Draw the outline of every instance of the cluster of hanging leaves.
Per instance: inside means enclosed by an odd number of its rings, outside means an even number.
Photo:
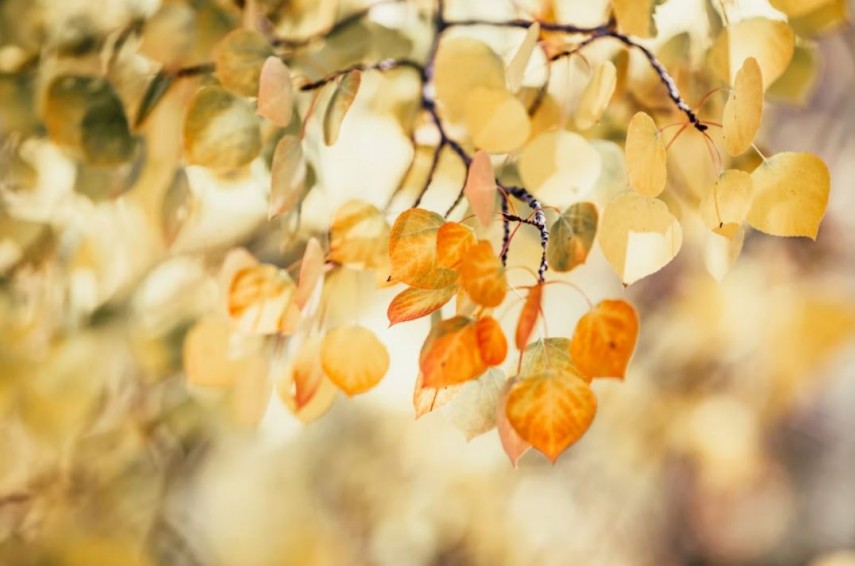
[[[781,16],[740,19],[724,3],[708,2],[706,28],[710,45],[701,62],[692,59],[688,33],[674,36],[646,54],[630,43],[587,59],[583,37],[543,29],[539,23],[505,29],[515,46],[504,58],[496,47],[465,33],[444,33],[432,58],[424,92],[455,145],[465,154],[466,173],[458,182],[472,215],[454,218],[416,207],[392,216],[366,200],[350,200],[334,211],[324,229],[296,231],[279,261],[239,248],[226,253],[219,274],[220,310],[196,322],[184,339],[184,369],[191,385],[230,390],[239,421],[258,423],[272,390],[298,419],[308,422],[322,415],[342,392],[351,397],[372,390],[389,371],[387,346],[356,316],[334,316],[336,299],[352,288],[397,286],[386,313],[391,326],[430,316],[431,326],[412,365],[416,417],[444,406],[469,437],[497,428],[504,448],[514,463],[532,446],[553,461],[589,429],[597,412],[595,378],[624,378],[640,332],[637,312],[626,300],[615,298],[593,303],[567,338],[546,335],[544,306],[553,284],[583,265],[596,246],[625,286],[659,272],[679,254],[696,219],[705,227],[707,265],[720,278],[736,260],[750,229],[777,236],[816,238],[828,201],[830,182],[827,166],[814,154],[785,152],[765,157],[755,145],[767,96],[801,102],[808,94],[818,58],[810,39],[840,23],[845,2],[770,0]],[[296,46],[307,34],[267,5],[249,2],[260,12],[242,27],[239,14],[206,3],[205,18],[219,23],[215,34],[183,34],[200,16],[185,4],[169,3],[82,65],[55,64],[56,72],[39,77],[40,117],[2,117],[24,137],[45,134],[78,168],[76,191],[94,200],[118,197],[136,183],[147,151],[140,134],[168,102],[181,108],[181,163],[164,198],[164,240],[172,242],[198,204],[188,173],[229,181],[260,174],[269,178],[268,220],[299,225],[302,202],[317,188],[317,145],[334,146],[348,126],[366,74],[390,70],[372,66],[383,57],[370,49],[394,31],[373,22],[356,24],[368,42],[354,53],[329,55],[335,66],[274,37],[289,31]],[[509,286],[505,265],[508,249],[521,231],[540,231],[549,272],[525,286]],[[655,16],[660,0],[614,0],[604,22],[613,16],[619,37],[658,39]],[[4,97],[35,95],[37,82],[23,59],[18,68],[4,70]],[[580,88],[568,101],[543,84],[542,68],[561,65]],[[121,78],[112,64],[125,56],[147,71],[143,86]],[[21,143],[10,151],[19,184],[36,183]],[[411,133],[430,121],[416,99],[417,112],[401,112],[402,129]],[[499,188],[519,184],[543,205],[536,211]],[[518,297],[522,302],[511,341],[501,318]],[[701,120],[693,125],[676,103],[676,89]],[[516,218],[504,233],[499,203]],[[557,12],[544,7],[541,15],[546,22]],[[402,40],[404,57],[413,46]],[[315,123],[320,134],[306,134]],[[662,68],[648,64],[654,55]]]

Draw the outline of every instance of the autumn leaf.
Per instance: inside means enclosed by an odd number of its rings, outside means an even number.
[[[529,137],[531,126],[527,110],[520,100],[503,88],[496,89],[479,88],[469,94],[466,102],[464,119],[468,130],[476,147],[488,153],[510,153],[520,148]]]
[[[257,117],[247,102],[219,87],[207,86],[199,90],[190,102],[186,113],[183,131],[184,151],[188,163],[205,166],[217,170],[228,170],[244,166],[257,157],[261,150],[261,141]]]
[[[508,346],[503,330],[497,321],[493,318],[488,316],[478,319],[475,325],[475,329],[480,356],[487,366],[495,366],[500,364],[506,359]]]
[[[617,22],[619,30],[623,33],[640,37],[647,38],[656,36],[657,30],[653,16],[654,10],[656,5],[662,2],[662,0],[613,0],[612,4]]]
[[[273,49],[265,37],[258,32],[243,28],[239,28],[234,30],[221,39],[214,51],[214,61],[216,68],[217,76],[224,88],[238,95],[246,97],[255,96],[259,93],[259,79],[263,65],[268,58],[273,55]]]
[[[575,121],[580,130],[589,129],[597,123],[607,108],[615,91],[617,83],[617,70],[613,62],[606,60],[598,67],[593,77],[582,93],[580,100],[575,113]]]
[[[579,134],[563,130],[551,130],[539,134],[526,144],[518,160],[518,169],[521,178],[526,187],[536,195],[553,206],[565,207],[574,203],[593,189],[602,171],[602,160],[600,155],[590,142]]]
[[[439,388],[425,387],[424,382],[423,375],[420,373],[417,379],[413,395],[413,405],[416,420],[427,414],[445,405],[452,400],[455,395],[460,391],[464,384],[453,385]]]
[[[356,268],[377,268],[385,265],[387,258],[389,227],[382,212],[372,205],[361,200],[350,200],[340,207],[335,213],[331,223],[329,260],[344,265]]]
[[[625,147],[627,172],[629,185],[640,194],[651,197],[657,196],[664,191],[666,183],[666,148],[660,132],[652,118],[644,112],[637,112],[631,120],[628,127]]]
[[[497,405],[501,390],[506,380],[504,373],[498,369],[490,368],[478,378],[462,384],[459,390],[443,409],[443,413],[455,427],[463,433],[468,441],[491,430],[496,427]]]
[[[337,397],[338,390],[325,374],[321,364],[321,337],[311,337],[297,349],[292,363],[288,365],[281,377],[276,383],[276,389],[279,399],[288,410],[303,423],[312,422],[327,412]]]
[[[794,50],[795,37],[792,29],[786,22],[759,17],[742,20],[723,29],[711,48],[708,56],[710,66],[717,71],[722,79],[732,85],[738,72],[748,58],[753,57],[758,63],[765,89],[771,85],[784,73],[792,58]]]
[[[499,258],[495,255],[489,242],[485,240],[481,240],[467,251],[459,265],[460,281],[461,285],[475,302],[485,307],[491,308],[499,306],[505,298],[507,286],[504,269]]]
[[[702,219],[708,228],[718,233],[724,233],[731,232],[744,221],[751,207],[753,196],[751,175],[741,170],[726,170],[706,194],[699,205],[699,212]]]
[[[300,268],[297,287],[294,297],[294,302],[299,308],[303,308],[310,298],[322,277],[325,265],[325,255],[320,243],[316,238],[310,238],[307,243]]]
[[[270,56],[263,64],[260,75],[257,105],[256,110],[259,115],[265,118],[277,127],[286,128],[291,121],[293,112],[293,86],[290,75],[290,70],[278,57]]]
[[[324,143],[328,146],[334,145],[338,139],[341,127],[358,93],[361,82],[361,71],[353,70],[344,75],[338,82],[335,90],[327,106],[323,121]]]
[[[536,21],[527,28],[524,38],[508,65],[506,75],[507,84],[509,89],[512,93],[517,93],[522,86],[524,75],[536,47],[540,34],[540,24]]]
[[[599,303],[579,320],[570,345],[570,353],[574,364],[587,378],[600,377],[617,377],[623,379],[630,359],[635,348],[639,330],[639,322],[635,309],[627,302],[620,300],[606,300]]]
[[[488,226],[493,219],[496,203],[496,186],[495,175],[489,155],[485,150],[479,150],[473,156],[469,166],[463,192],[477,218],[483,226]]]
[[[251,349],[245,352],[235,351],[230,345],[232,338],[232,330],[228,320],[220,317],[208,317],[197,321],[188,332],[183,343],[183,364],[188,383],[199,386],[208,387],[225,388],[233,386],[242,374],[266,371],[266,360]]]
[[[508,395],[506,413],[510,423],[521,438],[543,453],[554,463],[560,454],[583,435],[592,424],[597,408],[597,401],[592,391],[587,383],[573,375],[553,370],[520,379],[513,384]]]
[[[449,38],[439,43],[434,64],[434,83],[436,91],[436,97],[448,114],[450,120],[459,121],[465,116],[470,94],[480,87],[488,89],[505,89],[505,69],[501,58],[486,44],[473,38],[459,36]]]
[[[268,219],[288,214],[294,210],[305,195],[305,185],[307,170],[306,162],[303,154],[302,143],[299,137],[295,135],[285,135],[276,144],[271,165],[271,185],[268,208]]]
[[[764,93],[763,80],[758,62],[752,57],[748,57],[736,75],[735,81],[724,108],[722,121],[724,142],[725,148],[730,155],[736,156],[741,154],[751,147],[761,123]]]
[[[442,267],[449,269],[456,269],[462,259],[472,247],[476,245],[477,241],[471,229],[461,224],[454,222],[447,222],[439,228],[437,233],[436,248],[437,263]]]
[[[389,237],[389,255],[392,279],[414,287],[426,289],[441,289],[453,285],[457,279],[457,272],[439,266],[437,259],[437,235],[440,228],[446,221],[438,214],[425,210],[416,208],[407,210],[400,214],[393,225]]]
[[[539,319],[541,312],[541,306],[543,291],[543,283],[538,283],[530,288],[525,300],[516,329],[515,336],[515,344],[518,350],[523,350],[526,346]]]
[[[239,332],[269,334],[283,331],[283,322],[286,318],[287,310],[291,303],[296,286],[286,271],[269,264],[260,264],[237,271],[228,287],[227,294],[227,311]]]
[[[421,318],[439,309],[454,297],[457,291],[456,284],[442,289],[430,289],[408,288],[394,297],[387,310],[387,317],[391,326],[399,323]]]
[[[501,328],[495,320],[489,317],[475,321],[466,317],[458,316],[453,318],[441,321],[433,326],[422,347],[419,363],[425,387],[444,387],[464,382],[479,376],[490,366],[497,365],[504,361],[507,353],[507,343]]]
[[[324,371],[331,381],[349,396],[366,392],[376,386],[383,378],[389,368],[389,356],[386,348],[373,332],[361,326],[354,325],[339,327],[330,331],[324,336],[321,346],[321,363]]]
[[[545,373],[548,369],[575,376],[583,381],[590,382],[591,378],[580,371],[573,362],[570,352],[571,340],[561,337],[554,337],[538,340],[528,345],[522,353],[519,375],[525,377]]]
[[[550,229],[550,236],[547,246],[547,258],[549,266],[552,270],[559,272],[569,271],[585,262],[596,237],[598,221],[598,213],[596,208],[592,203],[582,202],[572,205],[560,215]]]
[[[507,411],[507,401],[511,388],[520,380],[516,376],[506,380],[499,394],[496,407],[496,424],[501,444],[503,449],[510,460],[514,468],[516,468],[519,460],[532,446],[520,436],[511,424],[508,418]]]

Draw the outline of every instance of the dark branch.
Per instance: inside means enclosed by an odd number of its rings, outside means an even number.
[[[549,233],[544,212],[540,201],[522,187],[510,186],[512,187],[501,187],[511,195],[527,204],[534,212],[534,216],[531,220],[518,217],[514,217],[513,220],[522,222],[534,226],[539,230],[541,239],[542,255],[540,265],[538,271],[538,281],[542,283],[545,279],[545,274],[548,268],[546,256],[547,245],[549,238]]]
[[[402,68],[409,68],[417,71],[421,76],[424,71],[423,66],[415,61],[407,59],[385,59],[373,64],[366,64],[360,63],[334,72],[316,81],[305,84],[300,87],[300,91],[310,91],[320,88],[344,75],[354,71],[387,71]]]

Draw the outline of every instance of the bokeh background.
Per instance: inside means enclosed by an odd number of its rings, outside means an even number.
[[[392,369],[378,389],[355,399],[339,398],[325,416],[304,426],[263,385],[249,384],[250,392],[216,392],[186,384],[181,357],[183,336],[194,321],[216,307],[216,270],[229,247],[243,245],[286,266],[297,257],[282,257],[280,243],[294,231],[288,221],[267,224],[265,169],[222,187],[201,172],[188,175],[194,199],[175,189],[172,166],[180,144],[181,100],[168,100],[152,118],[146,164],[133,181],[78,166],[37,133],[13,140],[16,131],[37,131],[38,105],[10,72],[25,58],[116,28],[161,8],[157,0],[0,0],[0,130],[4,144],[25,143],[29,169],[4,159],[0,216],[0,564],[96,565],[462,564],[765,565],[855,566],[855,98],[855,31],[847,22],[810,42],[819,62],[802,104],[772,100],[767,106],[762,137],[764,150],[810,150],[822,156],[832,172],[832,201],[816,242],[749,234],[742,257],[720,283],[706,272],[700,250],[687,247],[669,268],[623,291],[598,252],[571,278],[592,297],[628,296],[641,312],[642,338],[625,382],[598,381],[599,413],[589,433],[553,464],[531,452],[513,469],[493,432],[466,441],[454,410],[441,410],[414,421],[411,401],[417,353],[428,326],[419,322],[386,331],[385,307],[395,290],[344,289],[363,323],[377,329],[392,352]],[[342,132],[342,145],[316,157],[324,190],[307,202],[306,223],[322,226],[338,201],[355,196],[383,204],[413,155],[404,135],[388,119],[357,108],[352,128]],[[550,330],[568,334],[585,306],[570,290],[550,296]],[[216,38],[219,14],[235,15],[227,2],[186,1],[198,17],[196,34]],[[677,31],[705,11],[704,1],[670,0],[662,9],[665,30]],[[451,9],[492,19],[515,14],[511,1],[459,1]],[[124,92],[140,94],[141,62],[129,58]],[[378,9],[371,19],[391,27],[410,14]],[[337,46],[371,56],[358,31]],[[729,0],[728,10],[769,10],[764,2]],[[449,162],[437,182],[454,188],[458,173]],[[561,2],[566,14],[586,14],[589,2]],[[533,234],[511,260],[537,251]],[[201,61],[214,39],[193,44]],[[369,93],[390,85],[379,79],[367,78]],[[412,85],[396,83],[395,96],[410,96]],[[325,2],[334,14],[356,3]],[[442,203],[441,187],[429,197]]]

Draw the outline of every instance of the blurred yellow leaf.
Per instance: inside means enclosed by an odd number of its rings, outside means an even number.
[[[289,69],[277,56],[269,56],[260,71],[257,106],[256,110],[259,115],[265,118],[278,127],[287,127],[291,121],[293,112],[293,87]]]
[[[731,269],[740,255],[744,243],[745,229],[740,225],[730,225],[734,227],[731,233],[709,232],[704,243],[704,263],[707,270],[717,281],[722,281]]]
[[[793,31],[786,22],[757,17],[740,21],[725,28],[715,41],[709,53],[709,63],[722,79],[733,85],[737,73],[748,57],[754,57],[759,65],[765,89],[769,87],[782,75],[789,64],[793,54],[795,41]]]
[[[540,134],[529,142],[522,151],[518,163],[519,174],[525,186],[549,205],[563,207],[569,206],[592,189],[600,176],[602,165],[600,155],[587,140],[578,134],[561,130],[554,130]]]
[[[259,79],[262,67],[267,59],[273,55],[273,49],[265,37],[258,32],[243,28],[239,28],[232,31],[220,40],[214,50],[214,60],[217,76],[224,88],[240,96],[249,97],[256,96],[259,92]]]
[[[792,60],[784,73],[768,88],[767,93],[770,97],[801,105],[806,104],[814,89],[818,79],[819,67],[818,63],[819,55],[817,47],[808,45],[799,45],[795,48]]]
[[[509,90],[513,93],[517,93],[521,88],[525,72],[538,41],[540,34],[540,26],[539,22],[535,22],[527,28],[527,29],[523,40],[507,67],[506,79]]]
[[[269,264],[259,264],[237,271],[228,287],[227,308],[230,317],[239,331],[247,333],[269,334],[282,331],[287,318],[287,311],[291,303],[296,286],[286,271]]]
[[[582,373],[590,378],[599,377],[616,377],[623,379],[630,359],[635,348],[639,330],[638,316],[631,304],[621,300],[606,300],[599,303],[579,320],[571,341],[570,352],[573,362]]]
[[[613,0],[612,5],[618,25],[619,30],[624,34],[633,35],[644,38],[654,37],[657,33],[657,29],[653,18],[654,8],[663,0]]]
[[[822,7],[830,2],[830,0],[770,0],[770,4],[776,9],[784,13],[791,18],[803,16]]]
[[[469,166],[464,187],[464,194],[477,218],[483,226],[489,225],[492,220],[496,206],[496,197],[497,193],[495,175],[489,154],[483,149],[475,152]]]
[[[476,89],[468,95],[465,110],[465,123],[475,146],[489,153],[510,153],[521,147],[529,137],[530,122],[526,108],[518,99],[504,89],[490,89],[481,87]]]
[[[639,193],[646,196],[653,197],[657,196],[663,192],[665,188],[667,175],[666,164],[666,148],[660,132],[652,118],[644,112],[638,112],[633,117],[628,126],[625,149],[628,180],[629,185]]]
[[[596,236],[598,221],[598,213],[596,207],[591,203],[587,202],[575,203],[561,214],[550,229],[550,236],[547,246],[547,258],[549,266],[552,270],[559,272],[569,271],[586,261]]]
[[[207,86],[199,90],[189,104],[185,119],[183,131],[185,155],[188,163],[200,165],[217,170],[227,170],[244,166],[257,157],[261,149],[261,142],[257,118],[246,100],[239,98],[217,86]]]
[[[468,441],[495,428],[496,424],[497,408],[500,393],[506,379],[503,372],[494,368],[490,368],[477,379],[463,383],[457,393],[443,409],[443,412],[454,426],[464,434]]]
[[[350,200],[340,207],[335,213],[331,224],[329,260],[341,264],[355,267],[376,268],[384,265],[387,257],[389,227],[382,212],[372,205],[360,200]]]
[[[575,122],[579,129],[583,130],[591,128],[598,122],[610,103],[617,84],[617,69],[611,61],[605,60],[598,68],[582,94],[575,115]]]
[[[304,196],[307,168],[303,152],[301,139],[295,135],[285,135],[280,139],[275,148],[271,165],[271,186],[268,207],[268,219],[289,214],[300,202]]]
[[[327,377],[321,365],[321,338],[316,336],[310,338],[297,349],[292,363],[288,366],[276,385],[278,395],[284,406],[302,422],[306,423],[314,421],[329,410],[336,398],[338,390]]]
[[[232,329],[227,319],[218,317],[208,317],[197,321],[186,335],[183,346],[183,365],[188,382],[193,385],[222,388],[233,386],[242,375],[265,370],[266,362],[253,351],[243,352],[231,346]]]
[[[451,120],[458,121],[466,115],[467,104],[470,94],[480,87],[501,90],[505,88],[505,72],[502,60],[485,44],[475,39],[464,37],[452,37],[440,42],[434,65],[434,82],[436,90],[436,97]]]
[[[361,326],[341,326],[326,333],[321,346],[321,363],[324,371],[333,383],[349,396],[366,392],[376,386],[387,373],[389,365],[389,356],[386,348],[373,332]]]
[[[743,171],[731,169],[723,172],[721,176],[704,196],[699,206],[699,212],[702,219],[709,229],[718,232],[723,229],[732,231],[731,224],[741,225],[750,210],[753,196],[751,175]]]
[[[300,308],[303,308],[313,293],[319,282],[322,278],[325,265],[325,255],[322,247],[318,239],[313,237],[308,240],[301,263],[297,286],[293,300],[295,305]]]
[[[338,82],[331,98],[328,103],[323,121],[324,143],[328,146],[335,144],[338,139],[341,127],[358,93],[361,82],[362,73],[358,70],[353,70],[344,75]]]
[[[764,90],[760,67],[754,57],[748,57],[736,75],[735,81],[724,108],[722,124],[725,148],[730,155],[735,156],[739,155],[751,147],[761,123],[763,108],[763,102]]]

